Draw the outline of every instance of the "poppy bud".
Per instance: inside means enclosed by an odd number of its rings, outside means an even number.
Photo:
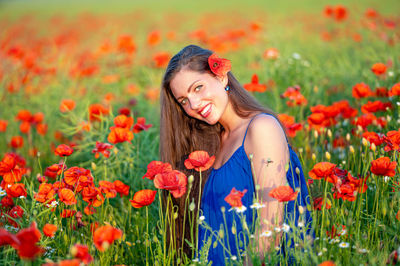
[[[299,148],[299,153],[303,153],[303,148]]]
[[[326,158],[329,162],[331,158],[331,154],[327,151],[326,150],[325,155]]]
[[[231,229],[232,233],[232,234],[236,235],[236,227],[233,225]]]
[[[316,156],[314,152],[312,155],[312,160],[315,161],[316,160]]]
[[[178,214],[179,213],[175,212],[173,218],[176,219],[178,218]]]
[[[218,244],[218,242],[216,240],[213,244],[213,248],[216,248]]]
[[[367,146],[368,144],[368,143],[367,139],[363,138],[362,139],[362,144],[363,146]]]
[[[188,178],[188,184],[191,185],[192,184],[194,180],[194,176],[192,175],[191,174]]]
[[[299,213],[302,214],[304,213],[304,208],[301,206],[299,206]]]
[[[94,171],[95,171],[97,167],[95,163],[93,162],[91,162],[91,166]]]
[[[300,174],[300,170],[297,166],[295,170],[295,171],[298,176]]]
[[[376,147],[375,143],[372,143],[371,146],[371,150],[375,152],[376,151]]]
[[[226,209],[225,210],[225,206],[222,206],[221,208],[221,212],[224,213]]]
[[[224,231],[221,227],[218,233],[219,236],[222,240],[224,237]]]
[[[318,134],[319,136],[318,131],[314,130],[314,137],[317,138],[318,138]]]
[[[354,154],[355,151],[353,146],[351,145],[350,144],[349,149],[350,153]]]
[[[351,137],[349,133],[347,133],[346,136],[346,140],[349,141],[350,141]]]
[[[192,201],[189,205],[189,210],[192,211],[195,209],[195,203]]]
[[[332,132],[329,128],[327,131],[327,134],[330,139],[332,136]]]

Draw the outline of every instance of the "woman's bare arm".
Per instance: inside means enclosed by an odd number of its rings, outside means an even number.
[[[264,254],[270,247],[274,248],[279,242],[280,234],[274,239],[270,237],[260,237],[262,232],[270,231],[274,232],[274,228],[282,226],[284,211],[283,204],[268,195],[271,190],[275,188],[286,184],[286,170],[290,159],[288,147],[284,132],[278,121],[273,117],[266,115],[258,115],[251,123],[245,142],[245,150],[248,155],[252,154],[252,158],[255,174],[254,178],[256,187],[260,187],[258,191],[259,203],[266,205],[260,211],[261,230],[255,232],[255,239],[260,255]]]

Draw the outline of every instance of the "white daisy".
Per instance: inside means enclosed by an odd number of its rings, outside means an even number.
[[[250,207],[251,209],[255,209],[253,208],[258,209],[265,207],[265,205],[263,204],[261,204],[257,202],[253,203]]]
[[[230,258],[235,261],[237,260],[237,257],[235,255]]]
[[[340,248],[348,248],[349,247],[349,243],[345,242],[341,242],[339,245]]]
[[[6,191],[3,190],[2,191],[0,187],[0,197],[7,195]]]
[[[298,227],[301,227],[299,228],[304,227],[304,222],[300,221],[299,223],[298,221]]]
[[[264,237],[268,237],[272,236],[272,231],[268,230],[266,231],[265,231],[259,236]]]
[[[281,228],[280,227],[276,227],[273,229],[277,232],[280,232],[281,230]]]
[[[367,253],[368,253],[368,250],[364,248],[360,249],[358,249],[359,254],[360,253],[364,253],[362,254]]]
[[[242,205],[241,207],[235,207],[234,210],[238,213],[242,213],[247,210],[246,206]]]
[[[286,233],[290,231],[290,226],[284,223],[282,226],[282,230]]]

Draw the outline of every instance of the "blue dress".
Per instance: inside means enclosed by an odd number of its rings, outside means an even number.
[[[245,220],[250,232],[253,233],[253,222],[256,218],[256,210],[249,208],[253,203],[253,197],[255,197],[255,185],[253,179],[250,162],[244,149],[244,141],[250,124],[254,118],[254,116],[247,127],[241,146],[234,153],[226,163],[217,169],[213,168],[205,184],[201,200],[201,211],[204,218],[203,222],[199,227],[199,251],[211,238],[211,244],[208,254],[208,261],[213,261],[212,265],[226,265],[225,258],[230,258],[235,255],[239,259],[238,254],[242,254],[249,241],[247,232],[247,228],[243,229],[241,220]],[[297,200],[288,202],[285,206],[284,223],[297,226],[300,214],[304,223],[306,234],[311,234],[311,229],[312,217],[307,207],[310,203],[309,195],[301,164],[298,157],[289,144],[290,157],[289,168],[286,175],[287,181],[292,188],[299,191]],[[240,191],[247,190],[241,201],[247,210],[239,214],[234,211],[228,211],[231,207],[224,199],[231,191],[233,187]],[[294,247],[294,241],[287,241],[286,249]],[[291,239],[290,232],[284,234],[283,239]],[[283,240],[281,240],[281,252],[285,253],[285,245],[282,244]],[[299,211],[299,206],[303,207],[303,215]],[[232,224],[236,229],[235,235],[232,231]],[[224,230],[219,238],[217,232]],[[224,244],[224,245],[217,241],[218,237]],[[211,235],[210,227],[215,232]],[[222,207],[226,208],[224,212],[220,209]],[[296,168],[300,170],[297,175]]]

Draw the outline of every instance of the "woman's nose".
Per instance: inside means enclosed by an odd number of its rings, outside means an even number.
[[[195,110],[199,108],[200,106],[201,101],[200,100],[198,97],[193,97],[189,100],[191,109]]]

